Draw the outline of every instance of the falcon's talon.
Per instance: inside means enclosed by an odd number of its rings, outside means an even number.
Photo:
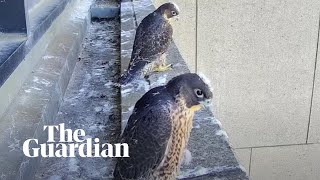
[[[179,167],[177,171],[177,176],[181,175],[182,173],[181,174],[181,169]]]
[[[153,71],[156,72],[162,72],[167,71],[172,69],[172,64],[168,64],[170,65],[159,65],[153,68]]]
[[[149,75],[145,75],[144,78],[148,84],[149,85],[151,85],[151,82],[149,78],[150,76]]]
[[[150,79],[145,79],[149,86],[151,85],[151,83]]]

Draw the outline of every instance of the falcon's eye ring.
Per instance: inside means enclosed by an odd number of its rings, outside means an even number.
[[[199,89],[195,89],[194,91],[197,97],[202,98],[204,97],[203,91]]]
[[[174,11],[171,11],[172,15],[175,16],[178,14]]]

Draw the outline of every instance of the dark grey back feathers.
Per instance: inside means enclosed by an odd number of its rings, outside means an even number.
[[[173,31],[171,24],[159,13],[155,11],[144,18],[138,27],[136,33],[130,62],[128,68],[127,72],[121,78],[120,83],[125,84],[133,80],[135,76],[139,76],[141,72],[145,65],[159,58],[162,54],[166,52],[172,41],[172,37]]]
[[[163,85],[148,91],[135,105],[134,111],[130,117],[121,138],[121,143],[127,143],[131,150],[129,150],[129,158],[118,158],[114,174],[115,180],[134,179],[138,179],[143,178],[147,179],[150,174],[161,162],[164,156],[171,131],[171,118],[170,116],[171,112],[170,105],[174,104],[174,99],[167,92]]]

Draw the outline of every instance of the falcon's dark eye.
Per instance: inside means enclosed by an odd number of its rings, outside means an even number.
[[[172,15],[172,16],[176,16],[178,14],[174,11],[171,11]]]
[[[195,89],[194,91],[197,97],[202,98],[204,97],[203,91],[199,89]]]

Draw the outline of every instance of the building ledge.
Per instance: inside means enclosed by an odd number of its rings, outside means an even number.
[[[1,74],[0,79],[0,88],[8,78],[20,63],[30,51],[32,48],[47,30],[55,19],[63,10],[68,2],[68,0],[54,0],[44,3],[42,2],[27,13],[27,26],[28,34],[8,33],[0,33],[0,48],[2,49],[0,52],[0,70]],[[9,37],[15,41],[8,40]]]
[[[89,10],[91,1],[74,0],[67,5],[65,9],[53,23],[53,24],[32,49],[27,56],[35,57],[29,54],[40,54],[39,59],[34,59],[28,63],[36,62],[30,73],[25,75],[26,77],[21,87],[17,87],[17,93],[0,119],[0,162],[6,162],[0,164],[0,179],[32,179],[39,165],[40,157],[34,158],[29,158],[24,155],[22,149],[23,143],[29,138],[38,139],[40,143],[46,142],[47,138],[43,129],[44,125],[51,124],[55,118],[58,111],[75,65],[77,61],[81,43],[85,34],[89,20]],[[17,69],[21,73],[21,63]],[[33,143],[30,148],[36,147]]]
[[[221,128],[220,123],[213,115],[210,110],[205,109],[197,113],[194,119],[193,129],[188,146],[188,148],[192,156],[192,162],[187,165],[183,165],[181,169],[181,173],[178,179],[210,179],[214,178],[237,179],[248,179],[248,178],[244,170],[238,162],[228,142],[226,134]],[[178,48],[173,44],[169,49],[167,56],[167,62],[173,65],[173,70],[162,73],[154,74],[150,76],[151,85],[150,86],[141,79],[121,87],[122,129],[123,130],[137,100],[146,92],[151,88],[164,84],[172,78],[180,74],[190,72],[190,71],[180,54]],[[123,1],[121,4],[121,68],[122,72],[127,68],[130,59],[136,27],[146,15],[155,10],[155,8],[150,0],[136,0],[132,1]],[[173,33],[179,33],[176,28]]]

